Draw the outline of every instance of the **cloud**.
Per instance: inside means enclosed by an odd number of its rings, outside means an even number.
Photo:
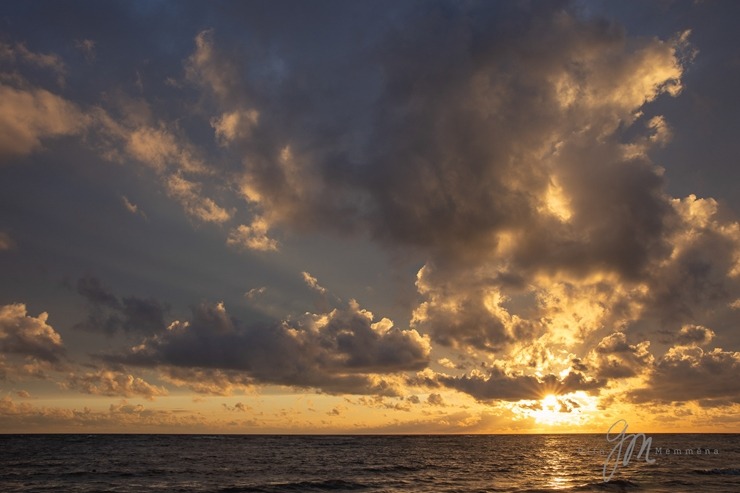
[[[456,389],[483,401],[538,398],[543,391],[596,391],[614,380],[642,377],[648,386],[633,397],[646,400],[653,385],[660,399],[735,399],[694,383],[716,371],[721,381],[734,368],[735,352],[705,349],[711,343],[729,348],[740,342],[734,330],[740,296],[740,227],[714,199],[668,196],[663,168],[653,161],[655,150],[671,141],[671,119],[655,113],[683,90],[683,74],[692,54],[686,31],[667,39],[629,36],[617,23],[581,16],[570,3],[504,4],[465,3],[406,7],[393,12],[399,22],[373,31],[361,48],[341,46],[327,56],[257,35],[244,46],[224,45],[215,30],[200,31],[184,64],[186,81],[171,83],[184,110],[162,103],[105,96],[108,106],[87,112],[57,95],[12,77],[2,78],[0,155],[22,156],[41,148],[47,139],[88,132],[103,155],[122,163],[138,163],[158,180],[164,192],[195,220],[224,226],[227,246],[252,251],[278,251],[282,231],[331,233],[369,238],[420,261],[410,330],[401,330],[386,319],[378,320],[354,303],[327,313],[308,314],[272,324],[248,325],[229,316],[222,304],[196,306],[189,321],[164,322],[168,309],[154,300],[115,296],[93,277],[78,281],[78,292],[88,300],[91,314],[79,327],[148,337],[129,352],[109,358],[160,370],[169,382],[202,393],[225,395],[261,384],[291,385],[331,392],[399,394],[399,373],[422,369],[428,364],[431,342],[455,350],[488,370],[461,375],[423,374],[419,384]],[[0,58],[63,73],[63,65],[55,56],[33,54],[20,45],[0,45]],[[671,375],[687,377],[686,390],[658,380]],[[306,271],[304,283],[323,295],[327,291]],[[83,39],[77,47],[94,56],[94,45]],[[124,206],[134,214],[141,210],[124,196]],[[457,368],[447,358],[437,360],[452,371],[473,367]],[[246,295],[251,301],[265,293],[260,287]],[[656,360],[666,342],[676,347]]]
[[[318,280],[309,273],[304,271],[302,275],[304,281],[308,287],[322,294],[326,294],[327,290],[325,288],[318,284]]]
[[[222,405],[227,411],[238,412],[246,412],[246,411],[251,409],[251,407],[245,405],[241,402],[238,402],[232,406],[228,405],[229,404],[223,403]]]
[[[262,287],[254,288],[251,289],[244,294],[245,298],[249,300],[253,300],[260,297],[260,296],[265,294],[267,291],[267,287],[263,286]]]
[[[236,111],[225,113],[220,117],[211,119],[211,125],[214,129],[216,138],[221,146],[227,146],[232,142],[246,138],[251,135],[252,127],[258,124],[259,114],[256,110],[244,110],[242,111]]]
[[[131,129],[121,129],[126,139],[126,151],[137,160],[152,167],[159,172],[163,172],[168,169],[181,170],[188,172],[203,172],[205,166],[201,159],[190,145],[179,140],[163,123],[159,127],[147,126],[142,125]]]
[[[202,304],[194,308],[191,321],[173,322],[167,331],[152,336],[126,354],[107,357],[112,360],[133,365],[167,367],[237,373],[248,379],[246,383],[276,384],[299,387],[312,387],[333,393],[395,393],[393,379],[385,376],[409,370],[417,370],[427,365],[430,349],[429,340],[413,330],[400,330],[388,318],[375,321],[372,314],[353,301],[346,308],[319,315],[309,314],[269,326],[246,326],[229,316],[223,304]]]
[[[490,283],[477,278],[467,278],[468,271],[462,271],[463,276],[452,278],[445,272],[440,277],[438,272],[430,263],[418,271],[416,287],[425,300],[413,311],[412,326],[430,332],[435,341],[447,346],[469,346],[480,349],[493,351],[517,340],[530,339],[537,333],[542,331],[541,323],[529,321],[509,312],[505,306],[507,298],[502,292]]]
[[[703,399],[714,400],[732,400],[737,403],[740,399],[740,382],[737,377],[740,367],[740,352],[725,351],[717,347],[709,351],[696,346],[677,346],[671,348],[657,361],[648,378],[645,387],[629,392],[630,398],[637,403],[660,401],[678,402]]]
[[[427,403],[430,405],[435,406],[443,406],[445,405],[444,400],[440,394],[436,393],[430,393],[427,399]]]
[[[64,384],[65,388],[74,389],[84,393],[95,395],[129,397],[140,396],[153,401],[155,397],[168,395],[167,390],[163,387],[150,384],[141,378],[128,374],[110,370],[99,370],[95,372],[87,372],[83,374],[74,373],[70,375]]]
[[[120,432],[121,428],[133,432],[150,433],[154,430],[191,430],[206,431],[206,421],[204,417],[195,413],[155,409],[149,409],[140,404],[132,404],[124,400],[111,405],[105,410],[93,410],[89,408],[74,408],[35,406],[27,402],[18,403],[6,395],[0,399],[0,428],[5,433],[29,432],[40,429],[71,433],[82,428],[102,432]],[[211,430],[218,429],[220,423],[211,423]]]
[[[243,179],[245,196],[269,213],[269,221],[300,227],[345,228],[350,217],[382,241],[415,246],[441,257],[461,258],[487,250],[493,253],[502,233],[520,232],[523,249],[513,260],[536,269],[579,269],[584,253],[592,257],[585,269],[597,265],[635,275],[650,254],[666,208],[660,193],[661,177],[644,156],[626,159],[616,132],[620,125],[632,125],[641,106],[663,93],[678,94],[682,69],[676,53],[679,40],[668,42],[651,39],[625,41],[625,34],[614,25],[580,20],[569,14],[543,7],[506,36],[499,35],[495,11],[459,7],[444,16],[438,11],[411,14],[403,32],[390,32],[372,57],[383,77],[372,101],[359,100],[346,112],[318,109],[319,129],[288,132],[277,127],[279,117],[261,109],[260,132],[274,147],[241,142],[247,153]],[[218,56],[212,32],[199,36],[195,59],[208,61],[207,81],[219,100],[230,104],[248,97],[255,88],[225,76],[234,68]],[[547,212],[548,191],[561,189],[576,206],[570,226]],[[349,130],[365,124],[363,104],[372,105],[374,117],[366,134],[359,136]],[[283,108],[281,117],[304,118],[299,109]],[[627,206],[620,211],[601,206],[620,200]],[[553,241],[573,248],[547,248]],[[335,98],[342,101],[350,95],[338,93]],[[339,119],[329,130],[328,118]],[[297,89],[287,81],[284,91]],[[618,225],[616,232],[602,224]],[[469,22],[478,15],[486,21]],[[590,211],[600,210],[599,221]]]
[[[670,139],[669,121],[659,115],[644,116],[649,103],[681,93],[684,65],[689,62],[688,31],[667,39],[629,37],[618,24],[580,17],[566,7],[542,4],[527,7],[466,4],[442,8],[408,9],[400,13],[404,28],[379,31],[360,63],[345,71],[307,71],[300,64],[285,70],[257,72],[253,67],[275,65],[253,49],[238,58],[221,45],[214,30],[200,33],[185,68],[190,82],[205,90],[216,116],[209,116],[219,142],[236,151],[242,165],[234,179],[257,223],[231,230],[230,245],[264,250],[277,248],[266,232],[288,228],[298,231],[327,231],[342,234],[366,234],[390,248],[410,250],[428,259],[416,278],[420,299],[411,326],[443,346],[492,353],[517,349],[541,340],[566,350],[586,341],[597,341],[617,330],[630,334],[658,318],[662,300],[648,298],[676,282],[662,284],[674,263],[676,237],[696,229],[681,206],[666,194],[663,170],[650,160],[650,152]],[[247,111],[256,112],[243,132],[237,131]],[[321,98],[321,87],[331,87],[331,98]],[[363,91],[357,91],[357,78],[361,78]]]
[[[708,344],[714,338],[715,334],[711,329],[702,326],[692,325],[684,325],[679,332],[676,338],[676,342],[680,345],[687,346]]]
[[[553,393],[557,394],[578,391],[596,392],[603,387],[605,382],[592,379],[577,371],[571,370],[563,378],[550,374],[539,377],[532,375],[511,375],[504,372],[501,368],[493,367],[486,375],[477,370],[463,376],[457,377],[441,374],[436,377],[437,381],[443,385],[468,394],[481,401],[501,400],[510,401],[516,401],[524,399],[541,399],[544,395]]]
[[[635,344],[628,344],[626,335],[622,332],[616,332],[603,338],[595,347],[590,356],[590,365],[594,367],[597,375],[601,378],[608,379],[616,379],[633,377],[641,374],[650,369],[654,361],[654,357],[649,351],[650,341],[645,341]]]
[[[54,364],[59,363],[65,354],[65,350],[59,333],[55,331],[53,327],[47,324],[48,314],[44,311],[36,317],[28,315],[26,305],[21,303],[0,306],[0,352],[11,355],[17,355],[40,361]]]
[[[166,330],[165,316],[168,311],[167,307],[153,299],[144,299],[132,296],[119,299],[95,277],[83,277],[77,280],[77,292],[89,302],[89,312],[86,320],[77,324],[75,328],[105,333],[111,336],[117,332],[122,332],[134,334],[152,334]]]
[[[203,196],[200,192],[200,186],[178,175],[171,175],[166,179],[165,184],[168,194],[180,202],[187,213],[191,216],[205,222],[209,222],[222,223],[228,221],[231,217],[232,213],[216,204],[212,199]]]
[[[261,251],[274,251],[278,250],[278,241],[267,236],[269,227],[268,223],[261,217],[254,217],[250,225],[240,225],[236,228],[232,229],[227,239],[227,244],[234,247],[242,249]]]
[[[58,137],[80,134],[90,122],[87,116],[73,103],[44,89],[31,87],[17,88],[0,82],[0,158],[4,161],[13,157],[24,156],[41,148],[43,140]]]
[[[94,62],[96,58],[96,52],[95,50],[96,46],[96,42],[91,39],[80,39],[75,41],[75,47],[82,53],[85,58],[86,62]]]
[[[687,324],[713,326],[715,321],[734,319],[730,305],[740,294],[740,226],[736,220],[728,219],[714,199],[701,199],[691,195],[683,199],[672,199],[671,204],[677,216],[669,238],[673,247],[671,254],[662,262],[654,266],[644,298],[645,316],[655,317],[666,330]]]
[[[213,172],[205,163],[200,152],[182,133],[177,127],[173,128],[162,121],[155,121],[147,104],[140,101],[123,100],[118,104],[121,115],[120,119],[113,118],[110,113],[99,107],[93,112],[97,127],[100,152],[107,158],[114,161],[123,162],[133,159],[154,171],[159,179],[167,195],[178,202],[189,216],[204,222],[224,223],[232,218],[233,212],[221,206],[204,192],[207,179]]]
[[[231,370],[225,370],[202,368],[191,368],[183,366],[160,367],[161,378],[170,383],[179,387],[185,387],[199,394],[222,396],[229,396],[238,391],[244,392],[250,390],[254,387],[254,380],[243,372]]]
[[[223,100],[230,99],[239,88],[239,77],[234,63],[228,58],[215,49],[212,30],[203,30],[195,38],[196,51],[186,60],[186,75],[192,81],[206,87],[218,98]]]
[[[123,204],[126,210],[135,215],[139,215],[148,221],[148,219],[144,211],[137,205],[131,202],[127,197],[122,195],[121,197],[123,202]]]
[[[4,43],[0,43],[0,61],[15,63],[23,63],[43,69],[53,71],[58,77],[59,84],[64,84],[64,76],[66,72],[65,64],[59,56],[55,54],[46,54],[34,52],[30,50],[22,43],[17,43],[13,45]]]

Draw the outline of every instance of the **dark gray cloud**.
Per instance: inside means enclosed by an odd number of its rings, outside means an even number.
[[[102,332],[111,336],[118,332],[137,334],[151,334],[166,330],[165,317],[169,311],[168,307],[153,299],[144,299],[133,296],[118,298],[96,278],[87,276],[77,280],[77,292],[87,300],[89,305],[89,313],[87,319],[75,326],[81,329]]]
[[[219,59],[219,47],[211,37],[199,36],[193,63],[198,62],[198,78],[225,106],[250,98],[260,117],[251,134],[237,142],[247,154],[243,176],[245,195],[258,204],[273,223],[302,227],[345,227],[351,219],[384,242],[413,246],[434,254],[437,262],[479,261],[495,248],[503,231],[523,231],[523,244],[515,258],[519,268],[584,271],[607,268],[632,278],[642,272],[648,259],[668,248],[661,243],[664,224],[671,210],[661,193],[662,179],[656,168],[643,156],[623,158],[617,127],[633,125],[635,110],[662,91],[674,91],[680,72],[670,44],[654,40],[636,40],[628,50],[623,30],[607,23],[582,21],[550,4],[518,13],[518,22],[498,20],[496,9],[455,7],[418,10],[404,18],[403,28],[390,30],[368,58],[375,74],[368,83],[372,89],[343,112],[330,102],[313,97],[305,107],[293,102],[302,91],[290,77],[278,88],[281,107],[252,87],[222,82],[233,67]],[[539,211],[554,177],[564,189],[574,208],[573,221],[566,226]],[[665,79],[636,78],[634,70],[646,63],[665,65]],[[340,74],[333,97],[343,101],[356,86],[343,83],[348,74]],[[308,127],[285,124],[287,118],[308,119],[318,124]],[[609,67],[611,80],[593,74]],[[619,89],[630,84],[636,87],[633,94]],[[294,79],[308,75],[293,72]]]
[[[222,304],[202,304],[194,308],[191,321],[175,322],[164,332],[155,335],[124,355],[108,356],[108,359],[133,365],[219,370],[219,377],[228,377],[230,371],[240,376],[241,384],[268,383],[300,387],[314,387],[328,392],[347,393],[396,393],[393,382],[384,380],[380,375],[421,369],[427,366],[430,348],[428,340],[413,330],[401,330],[386,319],[374,320],[372,315],[352,301],[347,308],[317,315],[309,314],[296,319],[270,325],[248,326],[230,317]],[[188,376],[175,373],[174,378],[187,382]]]
[[[681,329],[676,337],[676,343],[679,345],[689,346],[694,345],[705,345],[712,341],[715,335],[713,331],[706,327],[694,325],[684,325]]]
[[[726,213],[714,199],[698,199],[694,195],[674,202],[674,206],[680,216],[680,225],[670,237],[673,249],[670,261],[655,265],[649,280],[649,288],[645,295],[646,316],[655,317],[665,329],[672,330],[683,325],[706,325],[712,327],[716,320],[723,324],[737,316],[729,305],[740,297],[740,279],[737,275],[738,270],[737,253],[740,246],[740,235],[737,222],[727,217]]]
[[[590,393],[596,393],[604,386],[605,382],[590,378],[578,371],[571,370],[565,377],[561,378],[556,375],[549,374],[540,378],[532,375],[508,375],[500,367],[493,367],[486,376],[479,372],[473,373],[459,377],[441,375],[436,378],[443,385],[464,392],[482,401],[500,400],[513,401],[525,399],[540,399],[547,394],[560,394],[578,391],[586,391]]]
[[[590,356],[591,364],[599,378],[608,379],[615,379],[635,377],[649,370],[654,362],[654,357],[649,351],[650,341],[645,341],[635,344],[629,344],[624,332],[616,332],[603,338],[595,347]]]
[[[656,364],[649,375],[646,387],[629,392],[630,399],[638,403],[656,401],[668,402],[698,400],[714,401],[738,401],[740,397],[740,381],[738,377],[740,370],[740,353],[717,348],[706,351],[698,347],[688,347],[679,346],[671,348]]]

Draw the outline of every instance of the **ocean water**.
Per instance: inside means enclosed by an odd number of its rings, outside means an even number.
[[[516,492],[587,491],[672,492],[740,492],[740,434],[652,434],[651,464],[636,456],[640,443],[626,466],[620,461],[611,481],[603,482],[604,463],[614,444],[607,443],[604,435],[350,436],[118,435],[0,435],[0,491],[5,492],[233,492]]]

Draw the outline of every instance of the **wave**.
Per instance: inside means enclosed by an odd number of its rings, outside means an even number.
[[[736,468],[714,468],[712,469],[708,469],[694,470],[693,472],[697,474],[712,475],[740,475],[740,469]]]
[[[614,480],[610,480],[606,482],[601,482],[591,483],[574,488],[574,491],[591,491],[596,490],[621,492],[639,488],[639,485],[631,481],[624,479],[618,479]]]
[[[406,472],[415,472],[423,470],[429,467],[425,465],[412,466],[402,465],[378,465],[376,466],[368,466],[363,468],[363,472],[378,473]]]
[[[219,493],[262,493],[304,491],[333,491],[340,490],[344,491],[353,490],[362,490],[370,487],[365,484],[337,479],[331,479],[322,481],[305,481],[285,483],[275,483],[262,485],[243,487],[229,487],[221,489]]]

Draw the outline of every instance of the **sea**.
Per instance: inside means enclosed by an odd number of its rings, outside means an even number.
[[[740,492],[740,434],[652,434],[649,452],[638,457],[641,437],[628,457],[629,440],[609,457],[617,442],[607,442],[604,435],[464,435],[342,436],[248,435],[0,435],[0,492],[22,492],[327,492],[607,492],[611,491],[646,492]]]

